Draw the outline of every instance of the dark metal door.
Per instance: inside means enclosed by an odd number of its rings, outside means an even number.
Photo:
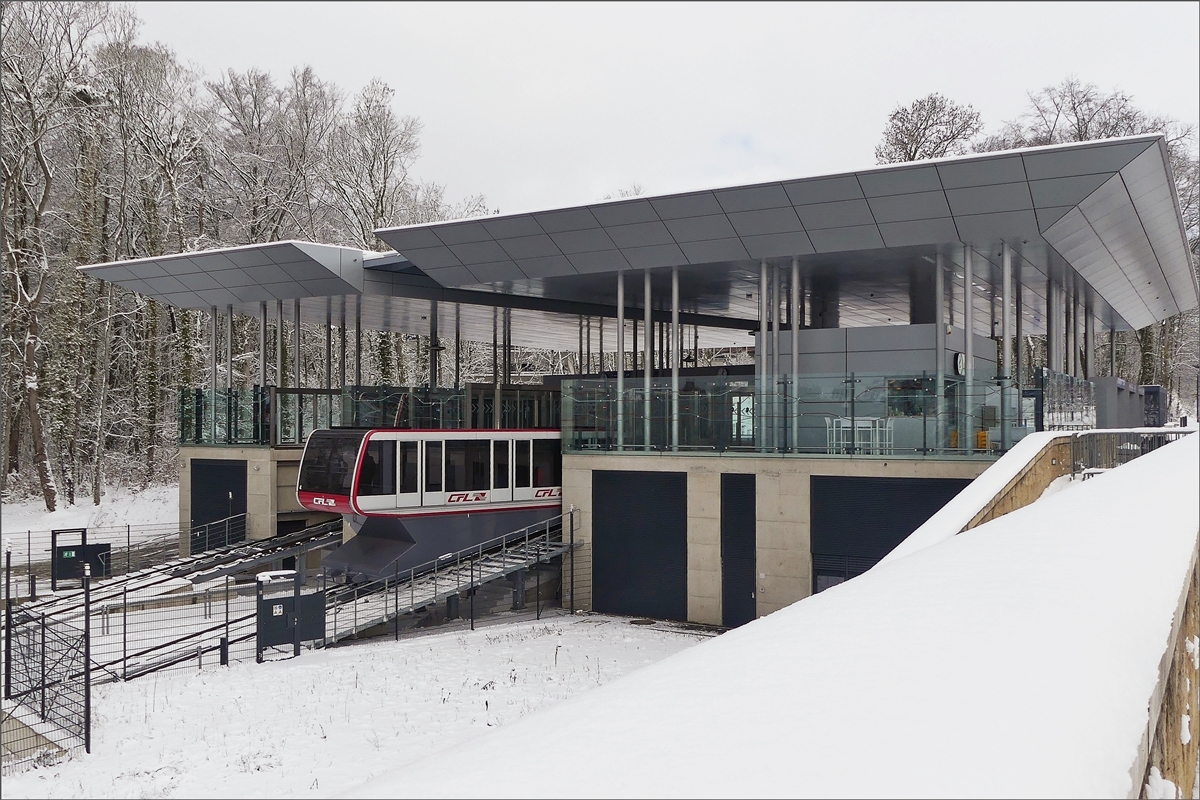
[[[727,627],[735,627],[751,621],[756,617],[755,582],[756,558],[756,476],[752,474],[721,474],[721,515],[720,519],[722,586],[722,624]]]
[[[813,560],[813,592],[820,591],[864,572],[880,560],[972,481],[967,479],[812,476],[810,485],[811,497],[811,548]]]
[[[592,471],[592,501],[593,609],[608,613],[685,621],[687,617],[687,473],[604,471]]]
[[[191,526],[195,527],[245,513],[247,498],[247,462],[243,460],[218,460],[192,459],[191,464]]]

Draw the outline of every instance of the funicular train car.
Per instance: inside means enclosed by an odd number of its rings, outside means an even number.
[[[351,579],[384,577],[561,514],[562,480],[561,438],[559,430],[419,430],[336,428],[312,432],[302,455],[297,487],[298,503],[309,510],[344,514],[355,535],[326,557],[323,563],[334,576],[344,575]]]

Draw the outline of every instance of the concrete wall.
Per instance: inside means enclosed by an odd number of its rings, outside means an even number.
[[[991,462],[960,460],[860,458],[809,458],[749,455],[726,455],[618,454],[563,455],[564,509],[576,508],[576,540],[584,543],[583,552],[589,552],[592,535],[592,470],[610,470],[687,472],[687,601],[689,622],[721,625],[720,480],[721,473],[754,473],[756,477],[756,596],[758,617],[765,615],[810,595],[812,583],[810,539],[810,475],[883,477],[976,478]],[[575,608],[591,609],[590,558],[576,559]],[[570,565],[565,563],[564,587],[570,584]]]
[[[191,525],[191,463],[192,459],[215,460],[245,460],[247,465],[247,539],[260,540],[276,535],[278,521],[299,520],[312,524],[330,516],[307,511],[298,504],[295,490],[302,448],[223,447],[183,446],[179,451],[180,497],[179,511],[180,529],[185,540]],[[186,553],[188,541],[180,543]]]
[[[1098,428],[1120,428],[1141,427],[1144,423],[1145,391],[1142,387],[1129,383],[1118,377],[1092,378],[1095,388],[1095,393]]]

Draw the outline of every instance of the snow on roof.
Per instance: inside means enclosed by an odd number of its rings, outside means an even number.
[[[880,568],[609,684],[439,754],[379,775],[356,790],[355,796],[481,796],[514,791],[529,796],[1126,796],[1140,788],[1141,774],[1132,774],[1151,696],[1200,531],[1200,436],[1189,436],[1136,461]],[[530,763],[525,781],[508,773]]]

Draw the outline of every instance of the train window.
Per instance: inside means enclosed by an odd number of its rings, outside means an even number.
[[[531,486],[531,467],[530,448],[531,442],[527,440],[516,440],[515,445],[515,488],[527,488]]]
[[[442,492],[442,442],[438,441],[426,442],[425,492]]]
[[[493,442],[493,489],[507,489],[509,485],[509,440],[498,440]]]
[[[412,441],[400,441],[399,446],[399,493],[415,493],[418,488],[417,482],[418,462],[418,442]]]
[[[361,431],[316,431],[311,434],[303,456],[298,483],[298,490],[349,496],[354,466],[365,432]]]
[[[396,491],[396,441],[375,439],[369,442],[365,450],[359,474],[358,495],[365,496],[395,495]]]
[[[484,491],[490,488],[490,442],[486,440],[450,440],[445,443],[446,451],[445,491]]]
[[[541,487],[560,486],[562,482],[561,442],[556,439],[538,439],[533,441],[533,487]]]

